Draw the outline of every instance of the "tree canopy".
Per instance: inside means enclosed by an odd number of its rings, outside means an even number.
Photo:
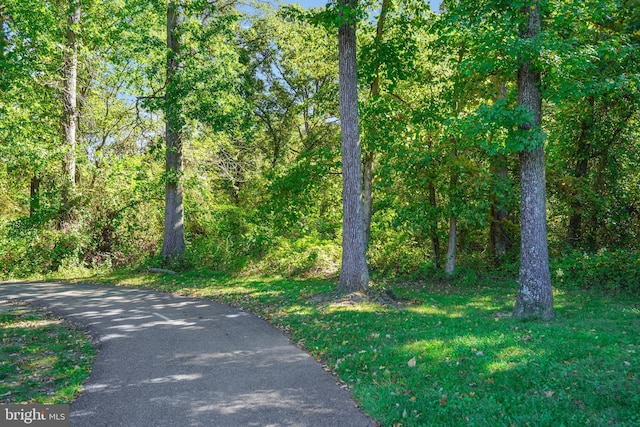
[[[418,0],[335,1],[322,8],[200,0],[2,0],[0,8],[0,275],[10,277],[73,268],[131,267],[177,263],[174,267],[336,277],[347,265],[358,265],[361,285],[373,280],[454,276],[461,271],[493,271],[526,281],[520,261],[527,252],[539,264],[534,275],[549,287],[592,267],[589,256],[607,266],[606,280],[584,286],[637,287],[640,212],[640,6],[634,0],[444,1],[437,12]],[[546,181],[539,181],[538,227],[530,229],[528,158],[533,152]],[[523,100],[522,81],[526,70],[531,88],[539,92],[539,111]],[[344,72],[345,35],[349,37],[352,74]],[[531,249],[528,232],[544,243],[545,250]],[[530,31],[531,10],[537,10],[540,22]],[[349,100],[340,96],[349,78],[352,84]],[[344,255],[362,254],[364,258],[345,260]]]

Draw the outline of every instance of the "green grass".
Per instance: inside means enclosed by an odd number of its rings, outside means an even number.
[[[0,321],[2,344],[0,348],[0,403],[29,403],[48,404],[71,403],[78,395],[85,380],[89,374],[95,355],[95,350],[86,333],[46,311],[24,303],[4,301],[1,305]]]
[[[575,290],[555,293],[556,320],[549,322],[524,322],[511,319],[510,314],[515,297],[515,283],[485,279],[491,286],[469,286],[459,289],[452,283],[435,285],[417,283],[388,286],[403,303],[397,306],[345,299],[310,299],[335,289],[335,285],[327,281],[274,278],[235,278],[207,273],[190,272],[170,276],[123,273],[95,277],[90,280],[133,286],[141,286],[220,300],[253,311],[288,333],[293,341],[304,347],[336,373],[349,387],[364,411],[386,426],[562,426],[604,425],[640,426],[640,305],[631,298],[606,296]]]

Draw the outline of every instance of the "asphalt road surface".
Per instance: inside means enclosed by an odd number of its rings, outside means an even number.
[[[85,284],[37,283],[1,283],[0,298],[21,300],[47,307],[59,315],[86,326],[89,332],[98,343],[99,351],[90,376],[79,398],[71,404],[71,426],[187,427],[192,426],[228,427],[237,426],[317,426],[321,427],[376,426],[375,422],[360,412],[348,392],[341,388],[334,377],[327,373],[315,359],[295,346],[279,331],[261,319],[235,308],[214,302],[147,290]]]

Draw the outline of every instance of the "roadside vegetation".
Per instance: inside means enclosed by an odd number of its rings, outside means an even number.
[[[0,347],[0,403],[22,403],[55,404],[70,403],[79,395],[83,383],[90,373],[96,351],[87,333],[71,323],[67,322],[48,311],[22,302],[0,300],[0,321],[2,345]]]

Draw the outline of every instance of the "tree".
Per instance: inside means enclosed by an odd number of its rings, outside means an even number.
[[[530,111],[531,119],[521,125],[521,129],[528,132],[531,145],[520,152],[521,202],[521,245],[519,279],[519,287],[513,314],[517,318],[538,318],[549,321],[554,315],[547,242],[545,162],[543,141],[540,141],[542,109],[541,76],[538,64],[534,63],[534,53],[522,57],[518,74],[518,105]],[[540,4],[536,1],[523,7],[523,12],[526,17],[526,24],[519,35],[523,42],[537,42],[540,35],[541,21]]]
[[[177,75],[179,67],[180,44],[179,35],[176,30],[178,25],[179,15],[179,10],[175,1],[169,1],[167,8],[167,28],[166,32],[168,52],[166,70],[166,77],[167,87],[165,97],[165,114],[166,128],[165,139],[166,145],[164,230],[161,256],[168,260],[178,258],[183,255],[186,246],[184,232],[184,213],[182,179],[183,169],[181,112],[179,94],[176,90]]]
[[[81,14],[81,5],[79,0],[69,0],[67,27],[63,69],[64,75],[64,84],[62,97],[63,104],[62,128],[64,136],[64,143],[63,178],[63,202],[67,221],[70,214],[70,194],[74,192],[76,177],[76,134],[78,126],[77,96],[78,54],[78,32]]]
[[[362,192],[361,150],[360,143],[356,62],[356,14],[357,0],[339,0],[341,23],[338,34],[339,50],[339,76],[340,114],[342,145],[342,174],[343,226],[342,259],[339,286],[339,290],[346,292],[360,291],[367,289],[369,280],[368,268],[366,262]]]

